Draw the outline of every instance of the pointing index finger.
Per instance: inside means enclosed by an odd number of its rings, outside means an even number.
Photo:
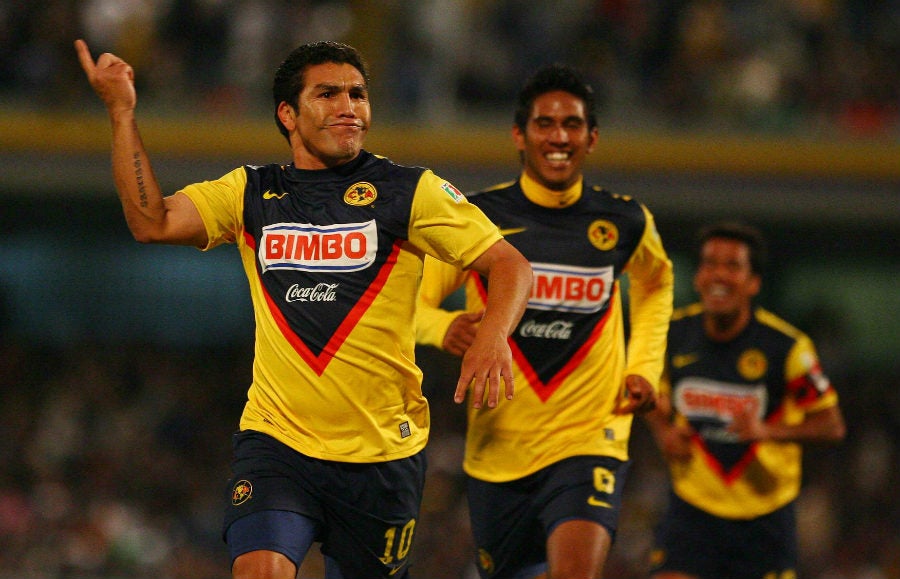
[[[90,53],[87,43],[81,39],[77,39],[74,44],[78,57],[80,63],[85,73],[90,76],[93,74],[96,67],[95,63]]]

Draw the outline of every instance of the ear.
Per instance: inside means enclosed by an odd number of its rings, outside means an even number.
[[[761,288],[761,276],[757,274],[754,274],[751,279],[748,289],[748,293],[752,296],[756,297],[759,293]]]
[[[514,124],[512,128],[512,137],[517,150],[521,152],[525,150],[525,135],[518,125]]]
[[[280,121],[289,132],[293,131],[296,126],[295,117],[296,119],[296,112],[292,106],[285,101],[283,101],[278,105],[277,114]]]
[[[591,153],[593,150],[598,140],[599,136],[599,129],[596,127],[592,128],[589,133],[588,143],[586,149],[587,153]]]

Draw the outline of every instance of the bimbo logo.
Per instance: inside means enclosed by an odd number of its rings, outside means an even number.
[[[614,281],[612,266],[589,268],[554,264],[532,263],[534,282],[528,307],[532,309],[585,313],[594,313],[604,308],[608,301]]]
[[[716,419],[728,424],[733,416],[746,413],[762,418],[768,399],[765,385],[740,385],[694,377],[690,377],[679,381],[676,388],[674,402],[678,411],[690,419]]]
[[[365,269],[373,263],[377,252],[377,230],[374,220],[364,223],[317,226],[308,224],[286,223],[271,224],[263,228],[258,257],[263,272],[274,269],[288,269],[304,271],[347,272]]]

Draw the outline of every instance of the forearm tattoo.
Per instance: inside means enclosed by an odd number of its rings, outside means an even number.
[[[133,156],[133,165],[139,193],[139,205],[142,207],[148,207],[148,201],[144,179],[144,175],[143,166],[141,160],[141,155],[139,152],[135,152]]]

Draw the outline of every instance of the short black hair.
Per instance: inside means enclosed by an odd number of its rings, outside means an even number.
[[[524,132],[536,98],[546,93],[554,91],[565,91],[581,99],[584,104],[589,130],[593,130],[597,126],[596,107],[596,101],[593,89],[584,79],[581,73],[572,66],[558,63],[553,63],[539,68],[525,83],[518,93],[516,109],[514,115],[514,123]]]
[[[304,89],[305,71],[309,66],[327,63],[349,64],[355,67],[360,73],[368,87],[369,79],[366,64],[358,50],[348,45],[332,41],[320,41],[302,45],[293,50],[280,65],[275,73],[272,91],[275,110],[275,120],[279,130],[288,139],[288,132],[278,117],[278,108],[282,100],[296,107],[300,93]]]
[[[696,238],[697,255],[699,256],[705,243],[711,239],[730,239],[744,244],[748,247],[751,270],[755,274],[761,276],[765,268],[768,250],[765,238],[761,231],[755,227],[748,224],[736,221],[724,221],[705,226],[698,231]]]

